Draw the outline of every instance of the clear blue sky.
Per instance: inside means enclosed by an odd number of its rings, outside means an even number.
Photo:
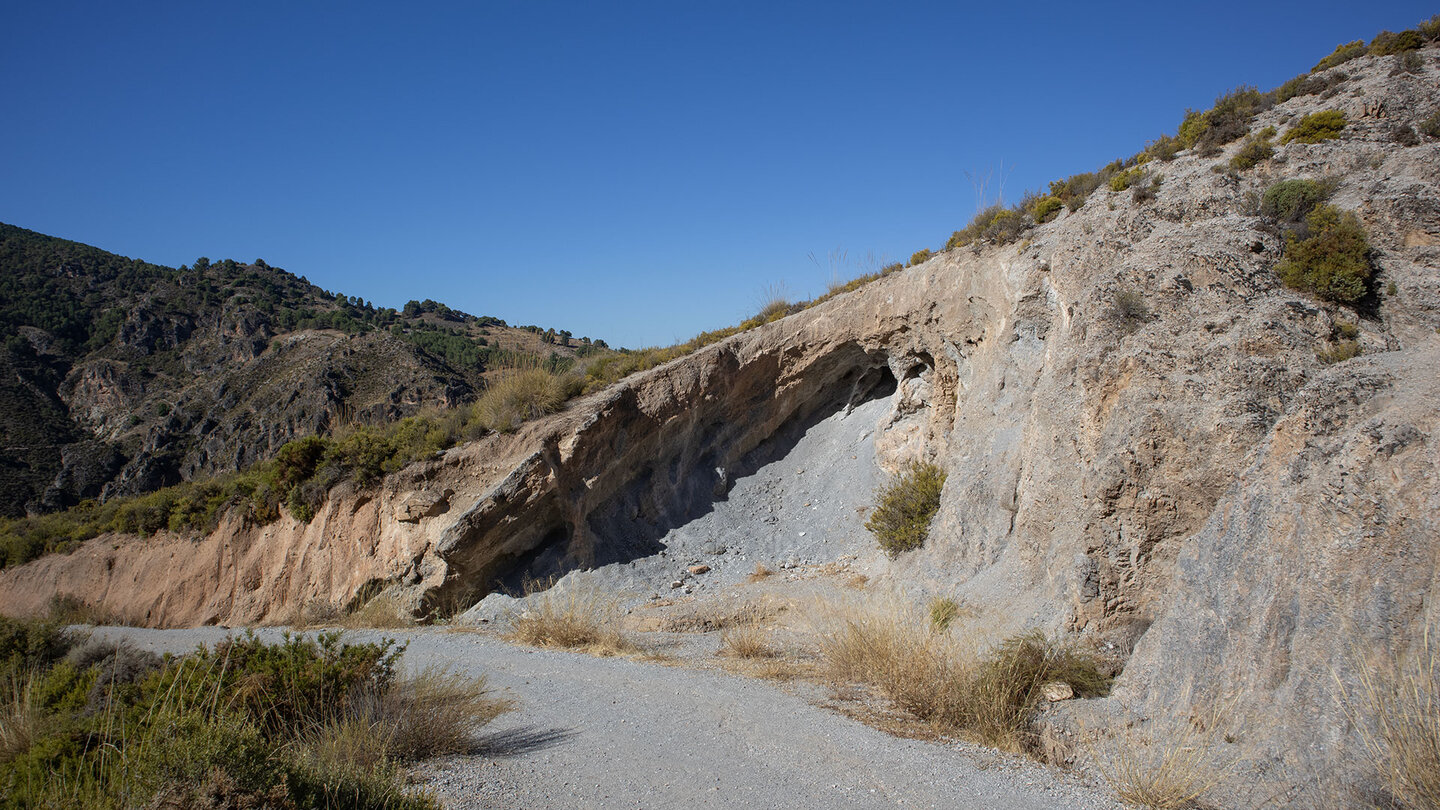
[[[1218,93],[1244,83],[1268,89],[1310,67],[1340,42],[1412,26],[1440,9],[1420,2],[1002,3],[656,3],[554,2],[401,3],[11,2],[1,10],[0,220],[171,266],[197,258],[264,259],[325,287],[391,306],[429,297],[473,313],[559,328],[629,346],[664,344],[734,322],[758,308],[765,287],[783,283],[794,299],[824,290],[832,252],[845,251],[852,276],[868,257],[900,260],[919,247],[937,247],[973,214],[977,201],[967,174],[1004,166],[1006,198],[1137,151],[1145,141],[1175,129],[1185,107],[1208,108]]]

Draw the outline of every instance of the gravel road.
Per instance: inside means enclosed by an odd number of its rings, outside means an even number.
[[[403,632],[352,631],[347,637],[360,642],[388,635],[409,642],[404,664],[412,669],[435,664],[485,676],[519,703],[516,709],[485,728],[474,753],[430,761],[415,774],[450,807],[543,810],[566,808],[966,808],[1117,808],[1104,792],[1059,771],[959,743],[928,742],[896,738],[811,703],[805,697],[766,682],[708,670],[518,647],[479,633],[423,630]],[[224,638],[225,629],[157,630],[106,628],[96,631],[156,651],[183,652]]]

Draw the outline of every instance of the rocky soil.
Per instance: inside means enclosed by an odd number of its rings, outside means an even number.
[[[1365,781],[1355,682],[1373,663],[1420,652],[1440,606],[1440,456],[1440,140],[1401,147],[1391,133],[1440,109],[1440,72],[1431,46],[1419,74],[1392,71],[1393,57],[1350,61],[1332,93],[1295,97],[1260,114],[1252,127],[1285,130],[1306,113],[1338,108],[1349,121],[1339,140],[1278,146],[1275,157],[1244,173],[1225,170],[1240,140],[1215,157],[1188,153],[1148,168],[1164,177],[1152,200],[1103,188],[1017,244],[964,247],[575,401],[567,411],[411,466],[372,490],[337,489],[310,524],[285,519],[262,528],[228,520],[210,537],[99,538],[77,552],[0,573],[0,607],[37,612],[56,591],[75,594],[112,613],[146,625],[281,622],[309,604],[344,606],[374,591],[416,613],[447,615],[475,604],[477,623],[505,605],[489,593],[525,577],[582,573],[645,602],[721,599],[754,562],[835,564],[918,599],[941,593],[983,610],[995,635],[1035,628],[1132,654],[1109,699],[1078,702],[1052,717],[1051,757],[1084,760],[1074,729],[1153,737],[1166,719],[1206,717],[1223,708],[1247,792],[1302,807]],[[1283,287],[1272,271],[1285,245],[1256,209],[1260,194],[1278,180],[1335,178],[1334,203],[1359,215],[1373,244],[1380,292],[1357,312]],[[859,512],[877,475],[915,457],[938,462],[949,476],[927,547],[891,561],[866,544]],[[1333,364],[1321,359],[1340,323],[1355,324],[1363,355]],[[1142,317],[1117,312],[1123,293],[1140,296]]]

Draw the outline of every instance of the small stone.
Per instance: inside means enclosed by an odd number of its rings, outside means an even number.
[[[680,580],[674,580],[670,585],[670,589],[677,589],[683,586],[684,583]]]
[[[1044,684],[1041,688],[1043,698],[1049,702],[1058,702],[1074,698],[1075,694],[1073,689],[1070,684],[1062,681],[1053,681]]]
[[[688,568],[689,573],[693,575],[698,575],[706,573],[711,570],[710,566],[702,564],[697,565],[693,565]]]

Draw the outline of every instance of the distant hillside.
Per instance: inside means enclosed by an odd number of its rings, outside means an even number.
[[[174,269],[123,257],[86,245],[0,223],[0,517],[61,509],[85,499],[135,494],[196,477],[239,469],[268,456],[293,437],[326,431],[344,422],[392,421],[429,405],[452,405],[473,400],[494,370],[533,365],[562,371],[582,356],[606,349],[606,343],[534,326],[511,327],[498,318],[472,316],[433,301],[412,301],[399,311],[328,291],[260,260],[249,264],[205,259]]]

